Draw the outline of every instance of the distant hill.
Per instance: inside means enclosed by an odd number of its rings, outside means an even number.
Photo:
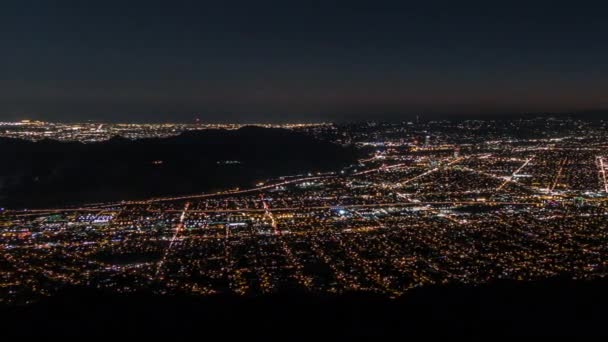
[[[208,297],[176,296],[159,296],[148,294],[118,295],[88,290],[73,289],[30,306],[0,308],[0,323],[4,335],[44,335],[119,336],[123,334],[143,336],[171,335],[176,336],[195,336],[200,339],[210,339],[214,337],[278,338],[289,341],[292,337],[355,338],[365,336],[403,337],[422,336],[448,336],[473,335],[490,337],[524,335],[608,335],[606,327],[608,296],[605,291],[608,281],[578,281],[554,279],[546,281],[528,283],[505,281],[476,287],[452,286],[420,288],[401,298],[393,300],[384,297],[360,294],[349,294],[338,296],[316,296],[311,294],[287,293],[258,297],[241,297],[222,295]]]
[[[347,165],[356,159],[357,152],[353,149],[317,140],[309,136],[288,130],[253,127],[244,127],[237,130],[210,130],[185,132],[178,136],[168,138],[132,140],[117,137],[104,142],[94,143],[63,142],[48,140],[36,142],[14,139],[0,139],[0,205],[12,208],[50,206],[141,198],[164,195],[189,194],[238,186],[250,186],[253,182],[267,178],[304,172],[333,170],[341,166]]]

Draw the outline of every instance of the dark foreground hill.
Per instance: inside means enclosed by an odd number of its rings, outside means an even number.
[[[355,161],[355,150],[326,142],[319,141],[300,133],[282,129],[270,129],[255,127],[245,127],[238,130],[212,130],[187,132],[175,137],[160,139],[145,139],[133,141],[121,138],[114,138],[105,142],[85,144],[74,142],[61,142],[48,140],[37,142],[0,138],[0,206],[21,207],[52,206],[92,202],[145,198],[151,196],[187,194],[239,186],[249,186],[255,181],[277,176],[303,172],[331,170]]]
[[[34,305],[23,307],[3,308],[0,320],[4,334],[34,335],[49,334],[95,336],[103,335],[119,337],[128,334],[144,336],[190,336],[205,340],[238,336],[250,340],[259,337],[271,337],[286,340],[307,337],[323,340],[327,337],[398,336],[402,337],[443,335],[452,337],[459,335],[484,335],[492,337],[507,335],[608,335],[606,327],[608,296],[605,291],[608,281],[589,281],[551,280],[535,283],[500,282],[480,287],[453,287],[423,288],[396,300],[360,294],[336,296],[316,296],[308,294],[286,294],[254,298],[223,296],[201,298],[185,296],[113,295],[84,290],[72,290]]]

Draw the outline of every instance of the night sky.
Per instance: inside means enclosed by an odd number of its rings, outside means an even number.
[[[0,121],[27,118],[60,121],[192,121],[198,117],[202,121],[303,121],[389,118],[404,118],[418,114],[450,117],[457,114],[494,115],[507,113],[579,111],[608,108],[608,5],[579,1],[474,1],[274,1],[94,1],[1,1],[0,7]]]

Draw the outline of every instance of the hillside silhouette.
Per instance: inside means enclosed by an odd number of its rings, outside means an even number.
[[[195,297],[187,295],[161,296],[145,294],[119,295],[84,289],[69,289],[58,295],[29,306],[5,307],[0,311],[5,333],[23,335],[98,335],[119,336],[123,334],[189,336],[204,338],[219,337],[274,337],[284,339],[292,337],[329,337],[396,336],[400,337],[473,335],[490,337],[516,335],[608,335],[604,325],[608,298],[605,289],[608,282],[604,280],[588,281],[574,281],[563,278],[529,283],[503,281],[476,287],[450,285],[417,289],[401,298],[393,300],[385,297],[357,293],[334,296],[297,293],[285,293],[256,297],[241,297],[226,295]]]
[[[48,140],[36,142],[14,139],[0,139],[0,149],[3,161],[0,165],[0,206],[15,208],[28,207],[43,207],[117,200],[146,198],[152,196],[187,194],[228,188],[238,186],[244,187],[251,186],[254,182],[268,178],[311,171],[328,171],[347,165],[356,159],[356,153],[354,149],[318,140],[306,135],[288,130],[256,127],[244,127],[237,130],[210,130],[185,132],[175,137],[132,140],[116,137],[107,141],[95,143],[63,142]]]

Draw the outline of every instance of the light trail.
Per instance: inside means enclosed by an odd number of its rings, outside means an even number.
[[[512,182],[512,179],[522,170],[535,158],[534,154],[533,156],[526,160],[523,165],[513,172],[511,176],[506,179],[496,190],[500,190],[510,182]]]
[[[512,202],[490,201],[483,202],[473,201],[435,201],[419,202],[412,201],[408,202],[373,203],[365,204],[354,204],[340,205],[340,207],[349,208],[364,208],[387,207],[395,206],[396,207],[411,206],[434,205],[462,205],[479,204],[481,203],[489,205],[536,205],[539,203],[531,202]],[[189,210],[189,212],[196,213],[227,213],[250,212],[265,212],[265,209],[251,208],[244,208],[242,209],[220,209],[198,210]],[[330,209],[336,207],[336,203],[331,205],[315,206],[283,207],[279,207],[269,208],[268,210],[272,212],[298,210],[309,210]],[[181,212],[181,210],[169,209],[163,210],[161,211],[169,213],[176,212]],[[69,210],[59,210],[55,212],[80,211],[76,209],[71,209]],[[49,211],[44,211],[41,213],[49,213]],[[97,210],[89,210],[93,212]],[[31,215],[36,215],[32,213]]]
[[[608,183],[606,175],[606,171],[603,159],[603,157],[597,157],[599,161],[600,171],[600,172],[602,175],[604,186],[604,191],[608,193]]]
[[[317,176],[301,178],[285,181],[279,183],[275,183],[249,189],[239,190],[230,190],[213,193],[193,195],[180,196],[172,197],[163,197],[150,199],[142,202],[131,202],[135,204],[161,202],[179,200],[204,198],[216,196],[242,194],[256,192],[263,190],[266,190],[286,185],[302,182],[327,178],[336,177],[331,175],[329,176]]]
[[[460,157],[452,161],[447,163],[447,164],[436,167],[423,173],[398,183],[397,184],[401,187],[416,180],[445,168],[453,165],[463,160],[469,158],[467,157]]]
[[[398,196],[397,197],[401,198],[410,202],[413,202],[413,199],[412,199],[410,194],[405,194],[397,192],[394,193]]]
[[[285,256],[288,261],[294,268],[294,272],[293,276],[299,284],[300,283],[305,289],[310,289],[313,281],[311,277],[305,276],[303,270],[304,268],[294,255],[287,243],[281,235],[281,232],[278,227],[278,224],[274,215],[270,209],[270,207],[266,200],[264,199],[263,194],[260,194],[260,199],[263,205],[265,212],[265,216],[269,218],[275,235],[279,235],[278,242]]]
[[[85,211],[97,211],[104,208],[113,207],[118,207],[128,205],[135,205],[150,204],[160,202],[207,198],[226,195],[234,195],[258,192],[264,190],[272,189],[280,186],[303,182],[307,181],[338,177],[334,175],[328,175],[324,176],[315,176],[295,179],[248,189],[240,190],[229,190],[212,193],[167,197],[161,197],[138,201],[124,201],[105,204],[90,204],[82,207],[70,208],[64,208],[48,209],[50,208],[38,209],[8,210],[4,212],[36,213],[53,213],[62,212]]]
[[[402,167],[407,165],[404,163],[400,163],[398,164],[397,164],[385,166],[384,165],[380,167],[373,169],[357,172],[352,174],[353,176],[357,176],[371,173],[376,172],[384,171],[401,167]]]
[[[567,158],[565,158],[560,162],[559,167],[559,168],[553,182],[551,188],[549,189],[552,193],[553,192],[560,178],[564,167],[567,162]]]
[[[530,202],[513,202],[491,201],[479,202],[481,201],[430,201],[426,202],[402,202],[380,203],[340,205],[339,206],[346,209],[351,208],[367,208],[390,207],[403,207],[414,206],[437,205],[465,205],[480,204],[496,206],[501,205],[528,206],[538,205],[540,203]],[[268,208],[268,211],[273,212],[311,210],[318,210],[331,209],[336,207],[336,203],[330,205],[301,207],[280,207]],[[228,209],[206,210],[191,210],[192,213],[225,213],[254,212],[263,213],[267,210],[263,208],[252,208],[248,209]],[[176,212],[176,210],[166,210],[163,212]]]
[[[161,273],[162,267],[166,260],[173,246],[176,239],[179,234],[183,229],[184,225],[183,223],[185,219],[188,209],[191,203],[187,201],[181,214],[173,236],[163,256],[158,264],[156,272],[155,277],[159,277],[160,273]]]
[[[265,216],[269,218],[271,222],[271,227],[272,227],[275,234],[276,235],[280,235],[280,232],[275,218],[270,209],[270,207],[266,201],[261,193],[260,198],[260,199],[262,203],[265,214]]]
[[[505,177],[504,176],[500,176],[483,171],[475,169],[473,169],[469,167],[461,167],[462,170],[468,171],[474,173],[491,178],[504,181]],[[510,183],[512,184],[531,191],[537,192],[540,190],[536,188],[519,183],[513,180],[507,179],[506,183]],[[500,189],[500,185],[497,189],[498,190]]]

